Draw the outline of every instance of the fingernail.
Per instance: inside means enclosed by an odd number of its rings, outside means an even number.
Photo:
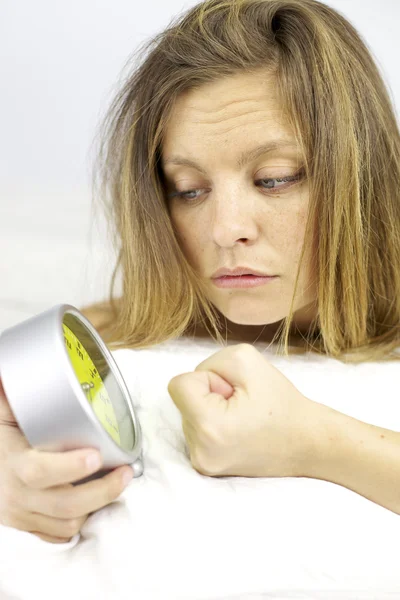
[[[122,478],[123,484],[125,486],[132,480],[133,476],[133,471],[132,469],[128,471],[125,471]]]

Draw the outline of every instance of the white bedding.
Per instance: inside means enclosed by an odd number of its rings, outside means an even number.
[[[133,398],[144,436],[144,475],[130,483],[118,500],[90,516],[79,534],[66,544],[58,545],[45,542],[26,532],[0,525],[0,599],[44,600],[65,599],[103,600],[138,599],[142,600],[243,599],[373,599],[400,598],[399,546],[400,542],[400,516],[337,484],[308,478],[278,478],[206,477],[194,470],[185,454],[180,414],[167,392],[168,381],[175,375],[194,370],[198,363],[220,349],[211,341],[198,342],[180,339],[144,351],[118,350],[113,353]],[[309,398],[371,424],[400,431],[399,363],[344,365],[338,361],[310,354],[305,357],[275,357],[271,351],[256,343],[257,348]]]

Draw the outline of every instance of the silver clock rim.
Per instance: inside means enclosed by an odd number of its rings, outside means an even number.
[[[31,446],[44,450],[62,451],[86,446],[97,447],[102,455],[104,468],[113,468],[117,466],[136,462],[142,456],[142,434],[140,424],[136,416],[130,393],[114,358],[99,334],[87,318],[73,305],[64,303],[57,305],[0,333],[0,374],[5,392],[18,424]],[[65,313],[70,314],[86,328],[101,352],[119,388],[129,412],[133,427],[134,443],[131,450],[125,449],[117,444],[101,424],[91,408],[77,379],[65,345],[63,327]],[[37,344],[32,347],[29,343],[29,339],[37,339]],[[27,381],[33,382],[30,389]]]

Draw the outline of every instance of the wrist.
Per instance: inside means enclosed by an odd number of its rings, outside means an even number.
[[[298,477],[307,477],[319,479],[326,479],[331,465],[335,463],[336,459],[336,452],[339,451],[338,446],[334,444],[335,436],[335,427],[337,427],[337,417],[341,414],[328,406],[314,401],[307,398],[308,402],[308,410],[304,417],[305,426],[304,435],[302,442],[302,449],[299,453],[299,458],[296,469]]]

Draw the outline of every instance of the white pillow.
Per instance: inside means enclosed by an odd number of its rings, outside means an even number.
[[[214,342],[178,339],[143,351],[119,350],[113,353],[131,393],[144,436],[144,475],[130,483],[118,500],[91,515],[78,535],[67,544],[57,545],[45,542],[26,532],[0,527],[0,591],[30,600],[63,599],[78,598],[161,600],[292,598],[351,599],[400,598],[400,571],[398,567],[399,516],[348,489],[327,481],[305,478],[280,478],[206,477],[194,470],[186,456],[180,414],[166,390],[169,380],[176,375],[193,370],[200,362],[220,349]],[[400,430],[400,408],[398,395],[399,363],[371,363],[348,365],[313,354],[286,358],[274,356],[272,348],[266,352],[261,344],[255,344],[256,348],[309,398],[371,424],[395,430]]]

